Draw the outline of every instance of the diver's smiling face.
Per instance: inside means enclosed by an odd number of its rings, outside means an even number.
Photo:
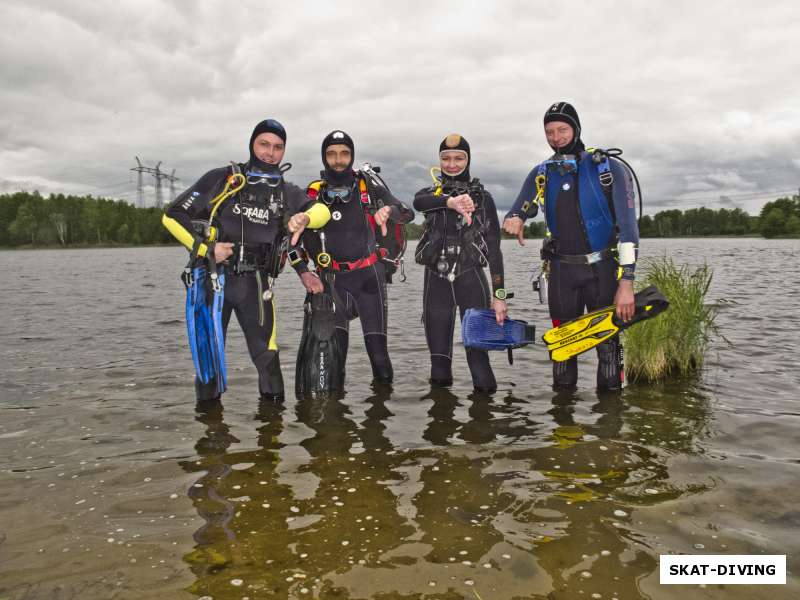
[[[545,134],[549,145],[555,150],[566,147],[572,142],[574,134],[574,130],[568,123],[560,121],[551,121],[544,126]]]
[[[329,168],[336,172],[342,172],[350,166],[352,159],[352,154],[349,147],[344,144],[334,144],[327,147],[325,151],[325,160]]]
[[[275,165],[280,164],[285,152],[285,144],[281,138],[274,133],[266,132],[258,135],[253,142],[253,154],[261,161],[265,163]]]
[[[463,172],[466,169],[468,161],[468,157],[466,152],[462,150],[445,150],[440,153],[440,167],[445,174],[451,176],[456,176]]]

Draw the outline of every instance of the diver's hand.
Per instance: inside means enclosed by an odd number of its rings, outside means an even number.
[[[624,322],[630,321],[634,314],[635,310],[635,304],[633,282],[625,279],[621,279],[618,284],[618,288],[615,294],[614,303],[616,306],[616,315]]]
[[[390,217],[391,213],[391,206],[384,206],[374,213],[374,217],[376,224],[380,226],[382,235],[385,236],[387,235],[387,223]]]
[[[519,217],[509,217],[504,220],[503,225],[504,231],[510,235],[517,236],[519,245],[523,246],[525,245],[524,238],[524,221]]]
[[[304,213],[297,213],[290,218],[287,225],[289,232],[293,234],[290,243],[291,246],[295,246],[298,244],[300,236],[306,227],[310,222],[310,216]]]
[[[474,202],[468,194],[461,194],[461,195],[448,198],[447,203],[447,207],[463,215],[466,221],[467,225],[471,225],[472,219],[472,214],[475,210]]]
[[[301,282],[308,293],[315,294],[320,293],[324,291],[324,286],[318,275],[310,271],[307,271],[300,274]]]
[[[497,324],[501,326],[507,317],[507,306],[506,301],[495,298],[492,301],[492,308],[495,312]]]
[[[234,244],[227,242],[218,242],[214,244],[214,251],[213,249],[215,263],[221,263],[228,259],[233,253],[233,248]]]

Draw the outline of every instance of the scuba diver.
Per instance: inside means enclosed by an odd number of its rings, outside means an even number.
[[[322,142],[321,153],[324,168],[320,179],[308,185],[307,194],[311,200],[317,200],[330,209],[331,219],[324,227],[303,235],[303,245],[315,266],[315,273],[301,273],[301,279],[311,299],[317,294],[330,294],[330,302],[306,303],[310,308],[325,311],[335,320],[335,327],[321,328],[330,334],[324,360],[315,343],[304,335],[298,355],[296,384],[298,393],[341,389],[344,382],[344,370],[349,340],[349,320],[360,317],[366,349],[376,384],[390,384],[394,377],[387,344],[387,320],[388,310],[387,283],[400,262],[405,239],[399,240],[404,224],[413,220],[414,212],[394,196],[374,169],[367,165],[360,171],[354,171],[354,142],[346,132],[336,130],[327,135]],[[335,370],[336,375],[323,384],[312,366],[322,361],[325,371]]]
[[[634,280],[639,238],[632,173],[618,150],[586,149],[581,139],[581,124],[575,108],[567,102],[556,102],[544,114],[544,134],[555,155],[530,171],[513,206],[504,219],[503,229],[518,238],[520,245],[524,245],[524,220],[536,215],[541,204],[547,231],[541,254],[543,260],[540,295],[542,303],[546,292],[552,323],[556,327],[590,311],[606,307],[622,322],[630,322],[635,313]],[[596,345],[598,356],[597,391],[619,391],[623,383],[622,347],[617,334]],[[576,356],[553,361],[553,386],[555,390],[575,390],[579,373]]]
[[[440,143],[439,152],[441,177],[436,178],[432,169],[435,185],[421,190],[415,195],[414,208],[425,214],[424,230],[416,248],[415,261],[424,266],[423,320],[431,359],[431,384],[441,386],[452,386],[452,351],[456,306],[462,319],[468,308],[493,308],[498,325],[502,324],[507,316],[506,296],[498,216],[493,198],[477,178],[471,178],[469,169],[471,160],[470,147],[466,139],[458,134],[451,134]],[[475,391],[490,393],[496,392],[496,382],[486,350],[466,348],[466,355]],[[488,265],[491,277],[491,291],[482,268]]]
[[[287,257],[299,273],[307,268],[301,258],[303,249],[297,245],[300,235],[306,227],[322,227],[331,215],[323,204],[311,202],[300,188],[286,181],[283,175],[292,165],[280,164],[285,152],[286,130],[277,120],[268,119],[256,124],[249,141],[249,160],[243,164],[236,163],[209,171],[168,206],[162,220],[163,224],[191,253],[183,280],[187,287],[187,324],[190,344],[196,369],[195,388],[198,402],[216,401],[225,390],[224,342],[231,314],[235,313],[244,334],[250,355],[259,375],[259,390],[262,400],[283,401],[284,387],[279,361],[273,300],[273,283]]]

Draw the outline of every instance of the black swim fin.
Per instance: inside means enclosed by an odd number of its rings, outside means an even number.
[[[631,320],[623,323],[615,314],[616,306],[612,305],[587,314],[551,329],[544,334],[543,339],[547,344],[551,360],[558,362],[565,361],[594,347],[632,325],[660,314],[669,307],[669,302],[655,286],[650,286],[635,294],[635,312]]]
[[[297,395],[328,393],[342,390],[344,385],[345,363],[346,356],[340,345],[340,338],[336,333],[336,312],[338,308],[331,294],[327,292],[308,295],[304,307],[303,330],[297,356],[295,386]]]

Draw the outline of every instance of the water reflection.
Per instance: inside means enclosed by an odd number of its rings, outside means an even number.
[[[400,398],[391,388],[374,388],[363,401],[342,397],[302,398],[292,407],[262,405],[255,417],[258,448],[240,448],[219,404],[196,413],[205,433],[196,443],[197,459],[181,463],[186,472],[202,474],[188,492],[204,525],[195,532],[196,548],[185,557],[197,579],[190,592],[219,599],[247,596],[367,598],[418,597],[488,598],[568,598],[580,593],[638,599],[637,581],[657,569],[652,542],[637,532],[632,513],[638,507],[708,490],[713,484],[706,481],[677,482],[670,479],[668,463],[671,456],[701,453],[709,428],[708,401],[699,388],[687,384],[679,390],[629,389],[621,395],[554,394],[546,407],[515,397],[457,396],[447,389],[432,388],[419,399]],[[413,411],[426,418],[417,433],[392,429],[399,411]]]

